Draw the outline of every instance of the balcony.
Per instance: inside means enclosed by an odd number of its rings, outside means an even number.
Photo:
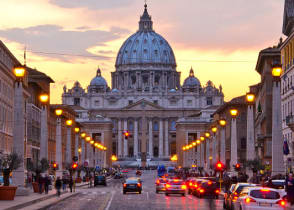
[[[290,115],[286,117],[286,124],[293,132],[294,130],[294,116],[292,115]]]

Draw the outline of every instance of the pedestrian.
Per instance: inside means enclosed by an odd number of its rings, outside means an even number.
[[[64,192],[66,190],[67,180],[65,176],[63,176],[62,179],[62,186]]]
[[[39,174],[38,181],[39,193],[42,194],[43,184],[44,184],[44,180],[41,174],[40,176]]]
[[[48,194],[49,189],[50,179],[48,175],[46,173],[45,179],[44,177],[44,182],[45,194]]]
[[[57,177],[57,179],[55,183],[55,187],[57,191],[57,195],[59,198],[61,193],[60,189],[61,191],[62,182],[60,178],[61,177]]]
[[[286,179],[285,185],[287,186],[285,186],[287,193],[287,200],[291,205],[291,207],[294,203],[294,182],[293,173],[290,173],[288,177]]]
[[[71,194],[72,192],[73,184],[73,180],[71,176],[69,180],[69,186]]]
[[[253,172],[253,176],[250,178],[249,182],[255,184],[259,184],[259,179],[256,172]]]

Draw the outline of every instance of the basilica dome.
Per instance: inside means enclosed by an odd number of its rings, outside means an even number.
[[[90,86],[106,86],[107,88],[107,83],[105,79],[102,77],[100,68],[98,68],[97,72],[96,77],[93,78],[90,83]]]
[[[116,63],[116,67],[119,67],[127,65],[133,65],[152,64],[170,66],[174,68],[176,67],[176,62],[174,54],[172,49],[168,42],[160,35],[153,30],[153,23],[151,17],[148,13],[147,9],[147,5],[145,3],[145,9],[143,14],[140,19],[139,25],[139,29],[136,33],[132,35],[124,42],[119,51],[117,56]]]
[[[199,80],[194,75],[194,70],[191,68],[190,72],[189,77],[185,79],[183,86],[185,88],[193,87],[197,86],[201,86],[201,84]]]

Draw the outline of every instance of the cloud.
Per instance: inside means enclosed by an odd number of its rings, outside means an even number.
[[[134,2],[134,0],[89,0],[50,0],[49,2],[60,7],[65,8],[87,8],[93,10],[113,9],[114,8],[126,7]]]
[[[112,41],[118,39],[128,31],[126,29],[116,28],[111,28],[110,31],[106,31],[89,29],[81,31],[64,30],[61,26],[55,25],[40,25],[32,27],[24,28],[13,28],[2,30],[0,30],[0,37],[3,37],[11,41],[17,42],[27,46],[28,50],[41,56],[49,57],[64,60],[68,60],[72,59],[76,55],[87,58],[87,55],[89,58],[96,59],[107,60],[111,58],[102,54],[94,54],[86,50],[94,46],[103,46],[107,42]]]

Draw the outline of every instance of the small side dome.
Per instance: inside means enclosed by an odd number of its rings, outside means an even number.
[[[171,90],[168,91],[171,92],[173,93],[177,91],[175,89],[171,89]]]
[[[115,88],[110,92],[117,93],[119,92],[119,90]]]
[[[106,80],[102,77],[100,68],[98,68],[97,72],[96,77],[91,80],[90,85],[91,86],[106,86],[107,88],[107,84]]]
[[[188,78],[185,79],[183,86],[184,88],[188,88],[197,86],[201,86],[201,84],[199,80],[194,76],[194,71],[192,67],[191,68],[190,73]]]

